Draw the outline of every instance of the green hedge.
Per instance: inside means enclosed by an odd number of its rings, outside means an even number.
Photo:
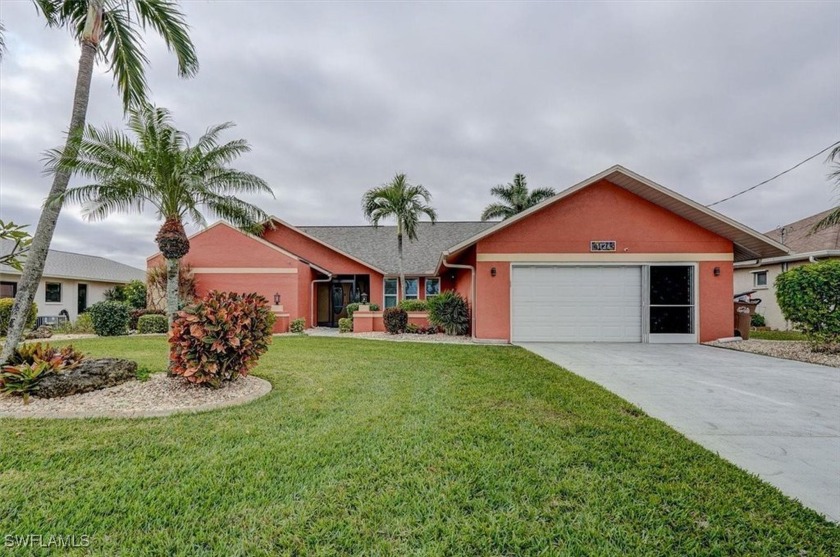
[[[338,320],[339,329],[339,333],[349,333],[353,331],[353,320],[350,318],[342,318]]]
[[[122,302],[110,301],[104,301],[93,304],[89,307],[87,311],[91,318],[94,331],[98,336],[116,336],[128,334],[130,318],[130,310],[128,305]]]
[[[794,323],[815,345],[840,349],[840,260],[832,260],[813,264],[800,266],[781,274],[775,281],[777,299],[784,317]]]
[[[0,336],[7,336],[9,324],[11,317],[11,313],[14,302],[14,298],[2,298],[0,301]],[[30,329],[34,327],[37,317],[38,309],[37,305],[34,301],[31,306],[27,319],[26,328]]]
[[[306,322],[304,318],[298,318],[290,322],[290,332],[299,334],[304,333],[306,326]]]
[[[428,310],[428,300],[403,300],[399,302],[398,307],[408,312],[420,312]]]
[[[153,314],[147,314],[139,317],[137,329],[138,333],[143,334],[164,333],[168,332],[169,327],[167,318],[165,315]]]

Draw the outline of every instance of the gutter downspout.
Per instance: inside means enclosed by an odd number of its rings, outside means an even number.
[[[471,337],[474,342],[476,339],[476,289],[476,274],[475,267],[470,265],[456,264],[451,264],[447,262],[448,253],[444,253],[441,262],[445,268],[462,269],[467,269],[471,271]]]
[[[320,283],[331,282],[334,276],[332,273],[328,273],[328,277],[324,279],[315,279],[311,281],[310,308],[310,318],[312,319],[310,323],[312,327],[317,327],[317,317],[315,314],[314,302],[315,298],[315,284]]]

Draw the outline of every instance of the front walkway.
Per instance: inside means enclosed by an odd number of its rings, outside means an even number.
[[[698,345],[598,344],[522,343],[523,347],[585,378],[597,383],[643,409],[649,415],[664,421],[694,441],[777,487],[783,492],[840,523],[840,369]]]

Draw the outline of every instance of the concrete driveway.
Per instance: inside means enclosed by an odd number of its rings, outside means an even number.
[[[662,420],[696,442],[742,468],[756,474],[788,495],[836,522],[840,522],[840,369],[697,345],[599,344],[521,343],[523,347],[571,371],[604,387],[641,408],[649,415]]]

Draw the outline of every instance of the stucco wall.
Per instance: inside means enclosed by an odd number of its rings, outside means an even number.
[[[58,316],[63,309],[68,312],[71,321],[75,321],[78,316],[78,284],[87,284],[87,306],[105,300],[105,292],[117,285],[126,283],[106,283],[82,280],[47,277],[41,280],[37,289],[34,300],[38,307],[38,316]],[[45,283],[61,283],[61,302],[46,302],[45,295]],[[0,274],[0,281],[7,282],[19,282],[21,275]]]
[[[733,330],[732,303],[732,259],[733,247],[730,241],[606,181],[601,181],[478,242],[477,247],[477,317],[476,337],[483,339],[510,339],[510,274],[511,258],[538,258],[542,261],[610,263],[619,259],[625,264],[646,263],[656,260],[667,261],[670,253],[678,260],[698,262],[699,340],[704,341],[731,335]],[[589,247],[592,240],[617,240],[617,251],[613,254],[592,254]],[[714,276],[714,267],[720,267],[720,276]],[[496,277],[491,276],[492,267],[496,267]]]

